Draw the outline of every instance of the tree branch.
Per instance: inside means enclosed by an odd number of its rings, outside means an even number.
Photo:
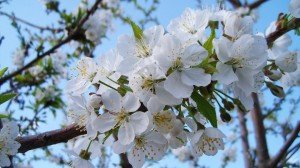
[[[298,135],[300,131],[300,122],[299,120],[296,126],[292,132],[289,138],[278,152],[271,160],[269,163],[269,167],[276,167],[276,166],[285,155],[288,150],[298,136]]]
[[[103,0],[97,0],[91,8],[91,9],[87,11],[86,15],[81,20],[78,24],[73,31],[71,31],[69,35],[63,40],[61,41],[50,49],[42,54],[37,56],[34,60],[31,61],[23,67],[7,75],[0,79],[0,86],[7,81],[12,78],[16,76],[32,66],[40,60],[54,52],[59,48],[65,44],[69,42],[74,38],[76,37],[76,36],[80,31],[85,22],[87,21],[90,15],[91,15],[97,10],[98,6],[102,1]]]
[[[268,44],[268,46],[272,46],[272,43],[277,39],[286,33],[294,29],[299,28],[300,24],[300,18],[294,18],[290,21],[289,21],[288,25],[283,27],[279,26],[278,25],[277,30],[269,34],[266,39]]]
[[[128,158],[126,153],[121,153],[120,156],[120,167],[123,168],[132,168],[132,165],[129,163]]]
[[[238,116],[239,122],[241,133],[241,139],[243,151],[244,163],[245,168],[249,168],[253,167],[252,164],[252,160],[250,152],[250,147],[248,139],[248,130],[246,124],[246,119],[244,113],[240,111],[238,111]]]
[[[269,156],[266,138],[266,133],[263,121],[263,118],[261,108],[259,102],[258,96],[256,93],[252,93],[252,96],[251,94],[254,103],[254,107],[251,112],[252,119],[254,128],[255,137],[257,154],[258,157],[259,167],[264,168],[262,167],[267,167],[267,164],[269,160]]]
[[[248,5],[249,9],[251,10],[255,9],[259,7],[264,3],[270,0],[258,0]]]
[[[51,131],[35,135],[22,137],[19,137],[16,139],[21,145],[18,152],[20,153],[24,153],[30,150],[52,145],[57,144],[62,142],[66,142],[69,140],[78,136],[86,134],[86,131],[81,129],[80,127],[74,124],[64,128]]]
[[[56,33],[64,31],[64,29],[57,29],[48,27],[44,27],[36,25],[32,23],[22,19],[10,14],[6,13],[2,11],[0,11],[0,15],[3,15],[14,21],[17,21],[27,25],[34,28],[38,29],[42,31],[46,31],[44,30],[50,31],[54,33]]]
[[[240,1],[238,0],[228,0],[229,4],[230,2],[234,8],[238,8],[243,6],[242,5]]]

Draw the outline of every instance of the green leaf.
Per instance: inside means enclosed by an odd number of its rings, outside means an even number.
[[[2,114],[0,114],[0,119],[4,118],[8,118],[9,116]]]
[[[128,21],[130,24],[132,28],[134,35],[137,41],[138,40],[142,40],[143,36],[143,31],[136,23],[129,19],[128,20]]]
[[[207,40],[203,45],[204,49],[205,48],[208,52],[210,56],[213,52],[213,41],[216,35],[215,29],[211,29],[211,34],[209,38]]]
[[[1,94],[0,97],[0,104],[2,104],[7,101],[11,99],[17,95],[18,94],[12,93],[9,93],[5,94]]]
[[[8,67],[6,67],[0,70],[0,76],[1,78],[8,69]]]
[[[217,127],[217,118],[215,108],[203,97],[196,91],[195,90],[192,94],[191,98],[196,102],[198,111],[205,117],[207,118],[213,127]]]

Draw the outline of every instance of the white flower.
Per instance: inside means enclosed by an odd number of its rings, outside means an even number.
[[[164,84],[165,89],[175,97],[178,98],[185,98],[190,96],[193,90],[193,85],[200,86],[206,86],[210,83],[211,79],[210,75],[205,73],[203,69],[199,68],[190,68],[199,64],[200,64],[203,59],[208,55],[207,51],[198,44],[193,44],[187,47],[183,47],[183,46],[179,39],[173,35],[167,34],[162,39],[159,44],[160,44],[156,51],[154,56],[160,66],[165,72],[172,71],[172,72],[167,78]]]
[[[244,16],[243,18],[242,16],[235,14],[237,13],[233,13],[229,15],[228,14],[224,21],[224,25],[225,25],[224,29],[224,33],[234,39],[238,39],[240,37],[245,34],[252,34],[253,25],[253,21],[252,17],[248,16]]]
[[[156,64],[151,64],[142,68],[138,71],[131,74],[128,79],[129,81],[129,86],[133,91],[139,98],[143,103],[147,103],[149,99],[155,95],[156,91],[156,86],[162,81],[166,78],[164,74],[159,68]]]
[[[85,135],[83,138],[79,138],[74,144],[73,151],[79,154],[83,150],[89,149],[88,150],[90,157],[90,159],[92,159],[103,156],[102,155],[102,148],[107,147],[105,146],[110,146],[113,144],[114,138],[111,136],[110,136],[104,141],[105,135],[103,134],[97,136],[97,133],[96,133],[92,135]]]
[[[90,96],[88,100],[88,106],[90,106],[94,108],[95,109],[99,109],[101,105],[101,100],[102,102],[101,96],[97,94],[94,94],[90,95]]]
[[[170,133],[166,135],[166,137],[168,141],[170,148],[175,149],[183,146],[186,145],[187,141],[187,135],[183,129],[183,123],[178,119],[177,118],[174,122],[173,128]]]
[[[297,58],[299,54],[300,56],[300,52],[284,52],[286,53],[281,53],[275,60],[275,64],[282,70],[285,72],[293,72],[297,70]]]
[[[117,72],[116,71],[122,59],[116,49],[112,49],[102,55],[98,60],[98,68],[95,76],[94,79],[95,82],[99,82],[100,81],[106,84],[106,85],[100,83],[99,89],[98,89],[97,93],[100,94],[101,94],[106,91],[109,87],[105,86],[108,85],[114,88],[117,88],[118,86],[116,83],[116,82],[120,77],[121,75]]]
[[[222,158],[222,160],[230,161],[234,161],[236,160],[237,152],[237,148],[233,147],[229,148],[228,148],[224,150],[224,154]]]
[[[153,131],[149,132],[146,132],[143,134],[139,136],[135,137],[135,138],[132,144],[125,146],[121,144],[122,140],[119,140],[114,143],[113,148],[114,152],[117,154],[123,153],[130,149],[128,155],[128,159],[130,164],[135,168],[141,168],[143,165],[145,161],[145,157],[157,161],[161,159],[164,155],[167,149],[167,141],[164,137],[164,136],[157,132]]]
[[[91,114],[94,113],[94,108],[88,104],[83,96],[81,95],[77,96],[69,96],[70,102],[68,102],[68,114],[67,114],[70,121],[79,125],[80,126],[86,126],[88,125],[90,120],[89,119]]]
[[[140,106],[139,100],[133,93],[128,93],[123,97],[117,92],[113,90],[107,90],[102,96],[103,103],[107,112],[101,115],[93,122],[94,128],[100,132],[100,133],[104,133],[112,129],[119,127],[118,133],[118,137],[123,145],[127,145],[131,143],[134,139],[135,135],[139,135],[144,132],[148,128],[149,120],[146,113],[138,111],[136,112]],[[129,114],[133,112],[133,114]]]
[[[160,102],[157,98],[153,97],[148,101],[147,106],[148,111],[147,114],[149,118],[149,126],[148,126],[151,130],[154,126],[154,129],[161,133],[170,133],[173,128],[176,117],[174,113],[172,111],[168,110],[163,110],[164,106],[164,105],[160,103]]]
[[[64,150],[67,154],[73,156],[71,163],[72,167],[75,168],[94,168],[94,166],[89,160],[89,159],[82,158],[82,157],[72,150]]]
[[[183,43],[187,43],[189,44],[193,43],[197,43],[198,40],[202,41],[205,31],[206,26],[207,27],[208,23],[211,13],[207,10],[195,10],[188,8],[182,13],[182,15],[181,16],[172,20],[168,26],[168,31],[172,34],[179,38]]]
[[[234,82],[239,87],[248,95],[252,92],[257,91],[255,85],[255,75],[259,73],[266,64],[267,58],[267,46],[266,41],[263,37],[254,35],[245,34],[238,39],[234,42],[229,41],[227,38],[223,37],[217,40],[214,40],[214,44],[216,51],[217,56],[221,62],[218,62],[216,67],[218,72],[213,75],[213,79],[218,81],[223,84],[228,85]]]
[[[298,62],[297,66],[297,70],[295,72],[287,73],[286,73],[282,76],[281,81],[284,87],[295,86],[299,86],[300,84],[300,63]]]
[[[19,132],[19,128],[17,124],[14,122],[6,122],[8,123],[4,123],[3,127],[0,132],[0,167],[7,167],[11,165],[11,163],[9,157],[17,154],[20,147],[21,146],[20,143],[15,140],[17,137]]]
[[[291,45],[292,41],[291,37],[287,34],[285,34],[281,36],[272,43],[271,49],[268,50],[269,58],[274,59],[278,57],[278,54],[282,54],[280,53],[287,51],[289,46]],[[267,36],[274,32],[277,28],[276,21],[275,21],[271,23],[267,29],[265,34],[267,34],[264,36]]]
[[[17,48],[15,52],[13,54],[13,64],[17,66],[17,68],[19,68],[23,67],[24,63],[25,55],[25,49]]]
[[[76,94],[78,95],[83,93],[93,84],[98,82],[94,80],[95,75],[96,76],[98,68],[98,66],[93,59],[88,57],[85,57],[80,60],[79,60],[77,64],[78,76],[72,79],[67,83],[66,92],[69,93]]]
[[[111,28],[112,24],[113,13],[109,10],[105,10],[101,9],[102,10],[98,10],[85,22],[84,27],[86,29],[85,34],[87,39],[91,41],[96,45],[100,43],[102,38],[106,36],[107,30]]]
[[[291,12],[292,16],[297,17],[295,18],[300,18],[300,1],[298,0],[291,0],[289,6],[289,11]]]
[[[188,161],[192,159],[194,159],[194,157],[192,153],[191,152],[191,148],[190,150],[187,146],[183,146],[181,147],[176,149],[172,149],[172,153],[182,162]]]
[[[121,63],[118,70],[119,71],[123,74],[128,74],[133,70],[139,70],[139,68],[145,64],[147,64],[153,62],[152,57],[153,51],[156,46],[158,41],[163,37],[164,33],[164,28],[161,26],[154,26],[144,31],[142,39],[137,39],[133,36],[124,35],[119,38],[118,40],[117,47],[120,54],[124,59]]]
[[[34,77],[38,78],[39,74],[41,74],[43,70],[43,68],[41,66],[37,65],[38,66],[34,66],[29,69],[29,73]]]
[[[192,148],[195,153],[197,156],[201,156],[204,152],[205,155],[211,156],[216,154],[218,150],[223,150],[224,148],[224,143],[222,139],[226,137],[219,129],[211,127],[207,127],[209,128],[205,128],[205,130],[200,130],[201,132],[201,136],[196,143],[193,141],[191,141]],[[195,136],[199,137],[198,135]]]

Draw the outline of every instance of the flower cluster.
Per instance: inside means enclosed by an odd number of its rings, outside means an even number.
[[[287,48],[290,44],[289,39],[284,37],[275,41],[270,50],[264,35],[253,33],[253,18],[249,16],[240,16],[240,13],[224,10],[195,10],[187,8],[181,16],[172,20],[166,30],[161,26],[155,26],[143,31],[133,22],[129,21],[133,30],[133,35],[122,35],[117,42],[117,47],[104,54],[98,61],[87,57],[80,60],[77,65],[78,76],[68,82],[67,91],[70,95],[69,116],[71,122],[75,122],[80,126],[86,128],[88,134],[83,139],[78,139],[78,143],[70,153],[76,157],[73,161],[73,167],[93,167],[89,160],[101,155],[100,148],[110,146],[116,154],[127,153],[129,162],[134,167],[142,167],[146,159],[160,160],[169,148],[176,149],[190,145],[193,156],[198,157],[204,154],[211,156],[224,149],[223,140],[226,136],[217,128],[217,108],[220,112],[221,121],[228,122],[231,118],[228,112],[234,109],[235,105],[241,110],[248,111],[253,107],[251,93],[257,93],[265,83],[274,93],[281,88],[270,81],[279,80],[282,75],[296,71],[298,52],[290,52]],[[281,76],[276,78],[271,76],[278,71]],[[87,101],[83,93],[90,93]],[[272,27],[266,34],[273,32]],[[99,147],[91,147],[95,145]]]

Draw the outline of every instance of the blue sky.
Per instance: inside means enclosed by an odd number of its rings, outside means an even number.
[[[5,5],[3,9],[0,9],[8,12],[14,11],[15,15],[39,25],[48,25],[54,23],[52,22],[58,18],[54,15],[47,15],[43,12],[44,8],[38,0],[12,0],[9,5]],[[11,55],[15,48],[19,45],[18,40],[16,37],[16,33],[10,26],[10,22],[2,17],[0,17],[0,35],[4,35],[5,39],[0,47],[0,67],[6,66],[11,67]],[[156,13],[161,24],[166,27],[171,19],[180,15],[186,7],[196,8],[196,0],[161,0],[161,2]],[[272,0],[261,7],[259,13],[260,17],[254,29],[254,32],[264,32],[264,31],[272,21],[276,20],[278,13],[283,12],[287,12],[288,0]],[[114,22],[115,31],[108,34],[108,38],[104,40],[102,45],[98,47],[95,53],[98,56],[107,51],[115,46],[118,37],[122,34],[130,34],[131,32],[130,26],[122,23],[119,21]],[[200,164],[212,167],[218,167],[220,164],[221,151],[214,157],[210,157],[204,156],[200,158]],[[168,156],[156,166],[180,167],[188,167],[188,164],[182,164],[171,156]],[[40,132],[53,129],[58,128],[64,119],[63,115],[58,115],[57,119],[53,119],[53,122],[46,125],[41,125]],[[125,4],[127,5],[122,6],[125,12],[131,16],[133,20],[137,20],[140,15],[131,5]],[[79,0],[62,0],[61,3],[71,11],[75,10]],[[271,153],[277,152],[279,143],[281,144],[282,140],[275,138],[269,144]],[[35,167],[40,167],[42,166],[46,168],[55,167],[55,165],[48,162],[39,161],[32,165]],[[300,41],[299,38],[290,33],[293,39],[293,43],[291,49],[295,50]],[[236,162],[230,166],[241,167],[243,164],[241,155],[239,155]],[[204,6],[212,6],[215,1],[213,0],[203,0]],[[267,105],[272,105],[270,101],[271,97],[268,92],[265,101]],[[254,137],[250,135],[250,141],[252,145],[254,141]],[[60,152],[59,148],[61,145],[54,147],[55,151]],[[240,144],[237,142],[238,153],[241,151]],[[228,129],[223,129],[223,131],[228,133]],[[117,160],[117,157],[113,157],[113,160]],[[295,97],[300,96],[295,93]],[[252,128],[251,123],[248,127]],[[300,158],[299,153],[296,157]],[[28,155],[33,154],[30,151]],[[282,115],[282,119],[284,119],[284,115]],[[299,121],[299,118],[294,119]],[[0,111],[3,110],[1,106]],[[229,4],[228,7],[232,7]],[[273,138],[272,136],[267,138]]]

